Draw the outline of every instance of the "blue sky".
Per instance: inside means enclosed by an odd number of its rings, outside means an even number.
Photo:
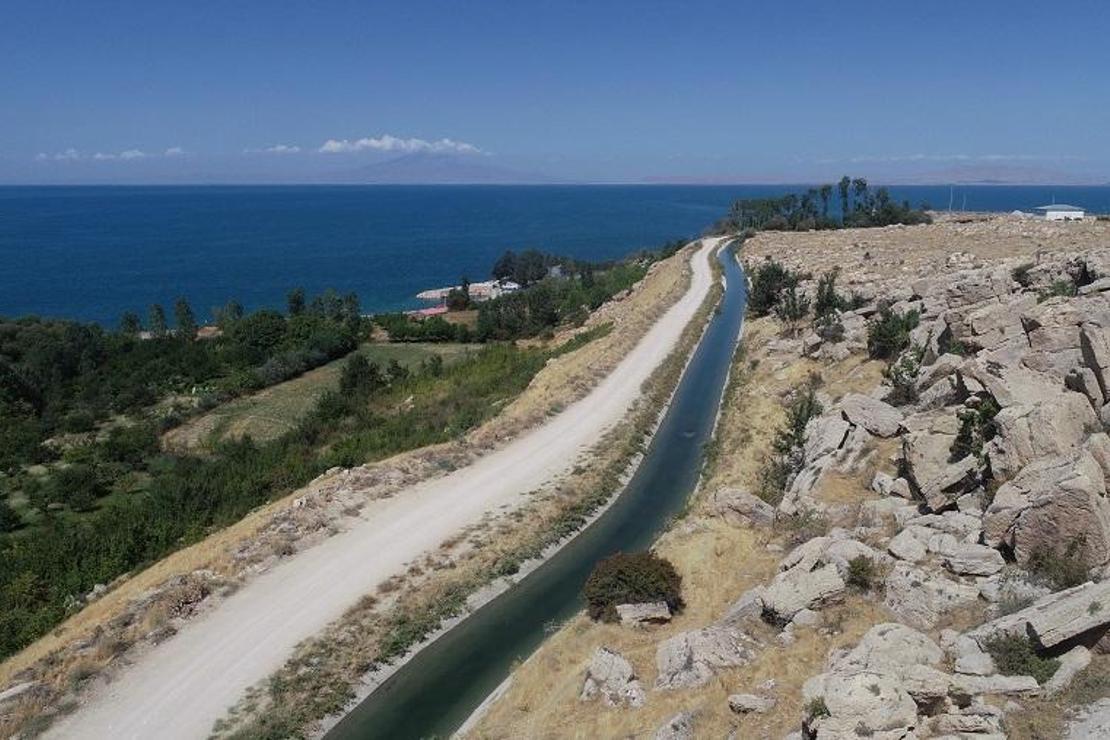
[[[940,177],[957,170],[1026,172],[1032,180],[1061,176],[1110,181],[1110,9],[1098,2],[656,2],[227,2],[10,2],[0,27],[0,182],[280,180],[309,179],[417,150],[463,151],[503,166],[570,179],[638,181],[647,178],[753,181],[818,179],[844,171],[885,179]]]

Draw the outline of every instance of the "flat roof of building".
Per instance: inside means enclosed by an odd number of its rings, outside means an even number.
[[[1051,204],[1053,205],[1048,205],[1036,207],[1034,210],[1070,211],[1085,211],[1084,208],[1076,206],[1064,204]]]

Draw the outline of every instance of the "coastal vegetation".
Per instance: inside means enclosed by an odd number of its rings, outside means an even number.
[[[530,282],[520,292],[489,301],[479,332],[437,317],[419,323],[398,315],[362,318],[357,297],[329,292],[310,298],[300,288],[289,293],[285,312],[266,309],[248,313],[235,301],[216,311],[218,331],[202,332],[186,300],[176,301],[172,329],[161,306],[152,306],[145,328],[135,312],[124,315],[116,332],[87,324],[31,318],[0,321],[0,468],[0,633],[0,656],[20,648],[81,606],[85,593],[235,521],[254,508],[301,486],[331,467],[354,465],[455,438],[481,423],[528,383],[548,359],[606,333],[604,324],[557,347],[518,348],[498,341],[539,335],[565,323],[581,324],[591,310],[639,280],[663,250],[620,262],[592,264],[530,256],[520,260]],[[375,323],[406,340],[482,339],[488,346],[447,364],[439,352],[429,352],[418,362],[374,361],[374,348],[407,345],[369,344],[359,354],[350,352],[371,336]],[[289,414],[258,433],[223,434],[236,419],[222,411],[251,407],[258,389],[275,387],[310,370],[319,375],[296,384]],[[172,445],[173,428],[207,411],[216,426],[182,446]],[[326,373],[312,369],[346,355],[348,359]],[[283,404],[284,389],[267,393]],[[550,274],[555,263],[566,273]]]
[[[470,282],[465,279],[444,298],[449,317],[437,316],[415,319],[400,313],[378,314],[373,319],[395,342],[490,342],[533,338],[550,333],[561,325],[580,326],[592,311],[641,280],[653,262],[673,255],[683,242],[676,239],[655,250],[640,252],[624,260],[604,262],[589,262],[528,250],[518,254],[511,250],[506,252],[495,262],[491,274],[494,279],[519,286],[487,300],[475,301],[470,294]],[[453,312],[477,310],[474,327],[462,322],[449,320]]]
[[[791,193],[779,197],[740,199],[733,203],[727,215],[717,223],[715,230],[719,233],[731,233],[752,230],[794,231],[885,226],[896,224],[931,224],[926,205],[914,209],[908,201],[895,202],[885,187],[872,188],[864,178],[851,178],[844,176],[835,186],[828,184],[809,188],[801,194]],[[833,198],[834,188],[838,198]]]
[[[133,424],[67,452],[54,473],[40,477],[28,472],[17,478],[32,500],[63,504],[41,508],[41,518],[32,526],[21,527],[1,538],[0,579],[0,654],[8,655],[43,633],[79,606],[82,594],[235,521],[259,505],[292,491],[333,466],[350,466],[454,438],[492,416],[504,401],[519,392],[550,358],[568,350],[562,347],[523,349],[495,343],[450,365],[431,358],[412,371],[396,363],[384,368],[356,353],[344,362],[339,390],[323,393],[312,410],[291,431],[263,444],[247,438],[217,442],[207,456],[168,454],[159,449],[154,424]]]
[[[582,527],[621,487],[630,462],[643,451],[645,440],[657,421],[722,290],[716,280],[695,319],[686,328],[677,347],[645,383],[643,400],[628,418],[602,438],[591,452],[590,463],[578,467],[553,490],[540,493],[520,510],[498,520],[459,543],[450,544],[420,563],[421,574],[410,573],[399,590],[379,588],[378,598],[366,598],[323,634],[306,642],[278,673],[240,704],[216,729],[220,737],[285,737],[311,734],[321,720],[347,707],[367,678],[441,628],[445,620],[466,613],[466,596],[504,576],[510,576]],[[638,332],[611,333],[606,323],[561,345],[567,351],[605,336],[605,345],[620,347],[637,340]],[[633,303],[635,320],[645,332],[656,316],[678,293],[645,311],[644,302]],[[672,282],[673,271],[660,271],[654,285],[672,284],[678,292],[686,289]]]

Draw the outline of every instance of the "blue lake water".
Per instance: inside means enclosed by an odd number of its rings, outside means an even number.
[[[34,314],[115,323],[123,311],[134,310],[144,317],[150,303],[171,304],[179,295],[187,298],[201,317],[211,316],[211,309],[235,298],[249,308],[283,305],[285,293],[298,285],[313,293],[328,288],[358,293],[367,312],[419,306],[413,295],[424,288],[453,283],[463,276],[484,280],[494,260],[506,249],[535,248],[585,259],[613,259],[676,237],[695,236],[725,212],[732,199],[798,191],[794,186],[554,186],[0,187],[0,315]],[[957,207],[999,211],[1029,208],[1056,200],[1110,212],[1110,187],[998,187],[957,187],[952,194]],[[947,208],[951,191],[946,187],[892,187],[893,196]]]

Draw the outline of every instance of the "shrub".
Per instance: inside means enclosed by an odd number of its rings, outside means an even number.
[[[851,587],[864,592],[870,591],[875,587],[878,576],[878,569],[873,561],[865,555],[860,555],[849,560],[846,583]]]
[[[987,640],[985,647],[994,660],[998,673],[1005,675],[1029,675],[1034,677],[1038,683],[1043,684],[1052,677],[1060,665],[1060,660],[1038,656],[1030,639],[1023,635],[1014,635],[998,634]]]
[[[1086,545],[1085,539],[1077,538],[1066,544],[1062,551],[1047,547],[1033,551],[1027,563],[1027,568],[1037,579],[1050,585],[1056,590],[1068,588],[1082,584],[1088,580],[1088,569],[1082,556]]]
[[[805,710],[808,722],[820,717],[830,716],[830,712],[823,697],[816,697],[807,703]]]
[[[774,308],[775,315],[782,321],[789,324],[799,321],[809,313],[810,301],[803,295],[799,294],[795,285],[788,285],[781,293],[779,299]]]
[[[1027,262],[1015,267],[1011,272],[1012,279],[1020,285],[1027,288],[1031,285],[1031,280],[1029,276],[1029,272],[1035,265],[1031,262]]]
[[[839,272],[839,268],[835,268],[826,273],[818,280],[817,291],[814,303],[814,311],[816,316],[821,317],[828,316],[838,311],[860,307],[855,303],[862,298],[855,294],[850,300],[845,300],[836,292],[835,285]]]
[[[893,406],[901,406],[915,403],[919,397],[916,385],[916,379],[920,366],[920,360],[923,352],[918,349],[916,351],[903,353],[898,361],[889,366],[885,374],[892,386],[892,391],[885,400]]]
[[[874,359],[892,359],[909,346],[910,342],[909,333],[918,326],[919,314],[915,309],[903,314],[899,314],[884,306],[880,311],[879,319],[870,324],[868,331],[868,349],[870,357]]]
[[[1047,289],[1043,290],[1038,293],[1038,302],[1042,302],[1051,298],[1059,296],[1068,297],[1073,297],[1077,295],[1077,284],[1071,280],[1065,279],[1053,281]]]
[[[660,601],[665,601],[672,612],[680,611],[684,605],[681,595],[681,579],[670,562],[649,552],[634,553],[618,553],[599,562],[587,580],[583,592],[591,619],[611,622],[619,619],[615,607],[620,604]]]
[[[783,291],[789,287],[796,286],[800,277],[776,261],[769,259],[761,265],[754,266],[751,271],[751,287],[749,292],[747,308],[751,315],[757,317],[765,316],[771,313],[777,304]]]

